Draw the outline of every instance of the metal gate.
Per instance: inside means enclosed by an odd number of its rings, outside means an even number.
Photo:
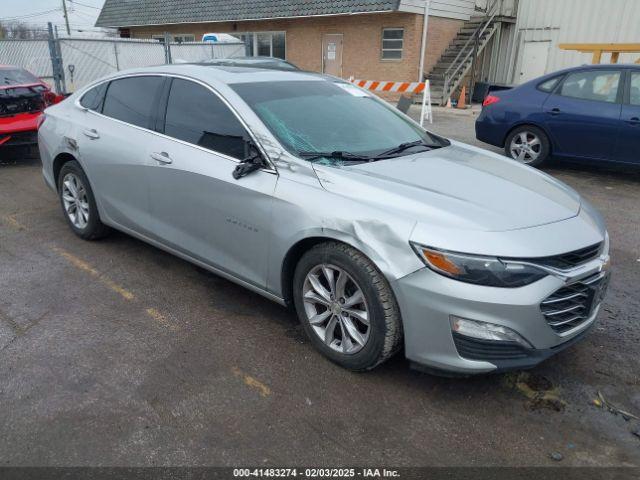
[[[197,63],[212,59],[245,56],[245,46],[243,42],[220,44],[193,42],[185,43],[163,42],[156,40],[80,38],[72,37],[58,39],[50,29],[48,40],[0,40],[0,64],[16,65],[24,68],[51,84],[58,93],[70,93],[106,75],[127,69],[176,63]]]

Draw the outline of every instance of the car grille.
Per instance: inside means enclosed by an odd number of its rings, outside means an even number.
[[[527,350],[519,344],[511,342],[488,341],[472,338],[455,333],[454,332],[453,337],[455,345],[460,356],[467,359],[472,360],[488,361],[493,360],[513,360],[525,358],[528,356]]]
[[[577,267],[599,256],[604,245],[600,243],[595,245],[571,252],[550,257],[539,258],[535,259],[535,263],[558,269],[565,270]]]
[[[589,278],[562,288],[551,295],[541,303],[541,310],[549,326],[556,332],[561,334],[574,329],[586,322],[603,299],[609,282],[609,275],[600,273]]]

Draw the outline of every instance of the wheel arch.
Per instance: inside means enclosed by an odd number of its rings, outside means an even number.
[[[360,248],[357,244],[339,236],[331,236],[313,235],[299,240],[291,246],[285,255],[282,264],[280,278],[282,297],[288,307],[293,307],[293,279],[296,267],[303,255],[310,250],[320,244],[327,243],[338,243],[346,245],[356,250],[370,261],[382,274],[391,283],[389,278],[380,258],[373,258],[366,248]]]
[[[53,180],[57,191],[58,187],[59,181],[59,176],[60,172],[65,164],[71,161],[79,161],[76,157],[70,153],[66,152],[62,152],[57,155],[52,162],[52,166]]]

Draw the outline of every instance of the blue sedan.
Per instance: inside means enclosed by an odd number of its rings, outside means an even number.
[[[572,161],[603,162],[640,165],[640,65],[592,65],[560,71],[529,82],[515,88],[490,94],[485,99],[482,112],[476,123],[476,136],[480,141],[504,148],[507,155],[520,162],[533,166],[542,166],[552,156]]]

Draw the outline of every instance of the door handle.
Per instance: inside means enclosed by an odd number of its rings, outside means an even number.
[[[151,158],[163,164],[171,164],[173,161],[167,152],[155,152],[150,154]]]
[[[626,122],[632,125],[640,125],[640,118],[636,117],[634,117],[629,120]]]
[[[95,129],[85,129],[83,132],[84,135],[90,139],[98,139],[101,137]]]
[[[554,116],[558,115],[562,113],[560,109],[558,108],[552,108],[548,113]]]

